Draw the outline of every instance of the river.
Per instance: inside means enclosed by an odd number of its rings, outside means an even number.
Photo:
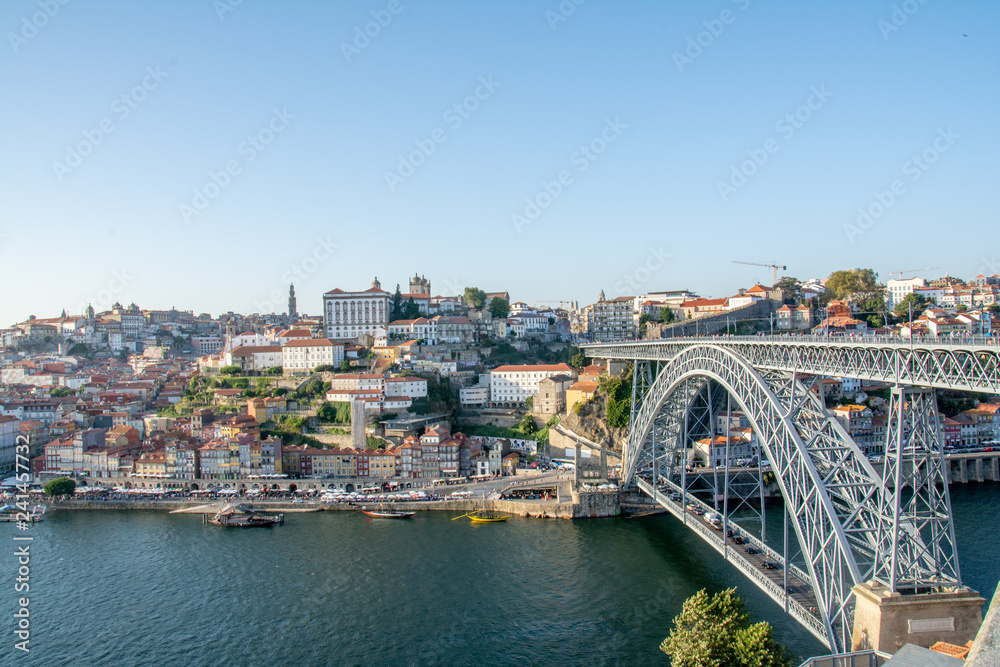
[[[410,521],[379,520],[352,513],[290,514],[282,527],[247,530],[225,529],[203,524],[199,516],[147,511],[59,511],[32,527],[30,587],[31,653],[1,664],[62,665],[666,665],[666,657],[657,650],[685,598],[699,590],[737,586],[754,620],[770,620],[777,638],[798,658],[824,652],[822,646],[671,515],[575,521],[513,518],[504,524],[471,524],[442,512],[421,513]],[[988,483],[953,486],[952,495],[964,579],[989,598],[999,578],[1000,535],[995,531],[1000,485]],[[3,523],[8,542],[2,561],[9,584],[4,604],[11,613],[16,609],[14,542],[15,526]],[[2,656],[14,655],[13,623],[8,619]]]

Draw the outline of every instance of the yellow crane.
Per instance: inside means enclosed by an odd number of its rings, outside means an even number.
[[[915,273],[932,270],[938,269],[941,267],[930,267],[921,269],[913,270],[909,270],[894,272],[889,272],[890,280],[893,275],[897,275],[900,279],[903,274],[910,273]]]
[[[779,269],[783,271],[788,267],[784,265],[780,265],[775,262],[769,263],[764,263],[748,262],[736,260],[732,260],[733,263],[765,267],[769,267],[773,269],[773,287],[777,282],[777,272]]]

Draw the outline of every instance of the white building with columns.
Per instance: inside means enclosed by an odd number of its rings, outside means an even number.
[[[374,337],[385,336],[387,332],[391,294],[381,289],[381,285],[376,277],[370,289],[359,292],[348,292],[338,288],[325,293],[323,297],[324,319],[324,326],[327,338],[342,341],[353,340],[364,333]]]

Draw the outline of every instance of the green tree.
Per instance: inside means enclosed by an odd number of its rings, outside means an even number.
[[[324,422],[332,422],[337,421],[337,409],[330,401],[324,401],[317,410],[316,415],[317,419]]]
[[[735,592],[735,587],[710,596],[703,589],[685,601],[680,614],[674,618],[674,626],[667,638],[660,644],[660,649],[669,656],[673,667],[788,667],[790,661],[783,646],[774,641],[770,624],[763,622],[751,625],[743,604]]]
[[[393,321],[403,319],[402,298],[399,284],[397,284],[390,306],[390,321]]]
[[[273,366],[275,367],[270,367],[266,369],[265,374],[273,376],[279,376],[283,374],[283,368],[280,366]]]
[[[988,312],[995,315],[996,314],[1000,314],[1000,304],[995,303],[990,305],[987,309]]]
[[[51,496],[57,496],[73,494],[76,487],[76,481],[67,477],[60,477],[50,481],[44,485],[43,489],[46,495]]]
[[[420,317],[420,312],[419,307],[411,296],[403,306],[403,315],[402,319],[412,320]]]
[[[957,312],[963,313],[968,311],[968,309],[967,305],[963,304],[959,304],[956,309]]]
[[[659,320],[661,323],[668,324],[675,322],[675,316],[671,308],[665,306],[660,309]]]
[[[332,372],[336,370],[335,366],[328,364],[320,364],[314,368],[314,372]]]
[[[911,304],[914,316],[915,317],[919,316],[924,307],[927,303],[928,299],[921,295],[914,293],[909,293],[894,307],[893,312],[895,315],[910,322],[909,316],[910,308]]]
[[[77,391],[67,387],[57,387],[51,391],[51,397],[56,398],[76,395]]]
[[[649,322],[654,318],[648,313],[642,313],[640,316],[640,326],[642,326]]]
[[[783,298],[783,302],[787,304],[792,305],[799,303],[802,297],[801,285],[798,279],[790,276],[784,276],[773,286],[782,290]]]
[[[880,312],[884,309],[885,293],[885,288],[880,284],[874,270],[857,268],[852,270],[842,270],[833,272],[826,283],[826,291],[823,295],[825,304],[832,300],[848,300],[857,303],[862,311],[871,312]]]
[[[464,301],[471,307],[477,309],[481,309],[484,307],[486,299],[486,293],[482,290],[476,287],[466,287],[464,293]]]
[[[237,375],[241,372],[241,368],[235,365],[223,366],[225,367],[220,368],[219,373],[224,375],[232,376]]]
[[[587,357],[582,353],[578,352],[571,357],[569,363],[573,367],[578,369],[582,369],[587,366]]]
[[[527,435],[534,434],[537,430],[534,420],[531,414],[526,413],[519,424],[518,429],[523,433]]]
[[[493,318],[498,319],[506,318],[509,314],[510,310],[509,303],[501,297],[494,297],[489,304],[489,309]]]

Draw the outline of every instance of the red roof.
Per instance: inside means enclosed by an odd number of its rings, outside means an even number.
[[[546,372],[551,371],[556,372],[565,371],[572,372],[573,368],[564,363],[552,365],[544,365],[540,364],[534,365],[506,365],[495,368],[493,371],[500,372]]]
[[[293,340],[286,343],[283,347],[299,347],[322,346],[343,346],[343,343],[334,342],[325,338],[319,338],[315,339]]]

